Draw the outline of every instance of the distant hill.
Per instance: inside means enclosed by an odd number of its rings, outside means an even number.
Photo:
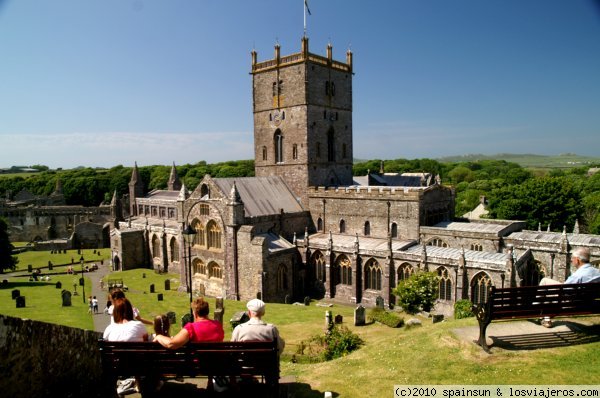
[[[596,165],[600,165],[600,157],[581,156],[573,153],[566,153],[552,156],[531,154],[514,154],[502,153],[493,155],[473,154],[453,156],[438,158],[436,160],[443,163],[462,162],[473,162],[483,160],[503,160],[519,164],[523,167],[540,168],[569,168]]]

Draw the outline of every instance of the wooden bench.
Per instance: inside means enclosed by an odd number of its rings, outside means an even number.
[[[178,377],[227,376],[258,377],[264,383],[265,395],[276,397],[279,392],[279,361],[277,341],[254,342],[213,342],[189,343],[176,350],[169,350],[157,343],[151,342],[111,342],[100,339],[99,343],[103,372],[107,385],[113,387],[113,392],[118,377],[148,376],[156,378],[166,376]],[[145,396],[152,395],[148,391]]]
[[[486,329],[491,322],[497,320],[509,320],[514,319],[570,316],[600,314],[600,283],[587,283],[583,284],[565,284],[508,288],[498,289],[492,286],[486,303],[472,306],[479,323],[479,338],[477,342],[485,351],[489,353],[489,348],[486,342]]]

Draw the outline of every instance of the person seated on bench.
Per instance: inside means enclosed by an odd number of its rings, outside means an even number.
[[[176,349],[184,345],[189,341],[196,342],[219,342],[224,340],[224,331],[220,322],[209,319],[209,303],[202,298],[198,298],[190,304],[194,315],[194,322],[188,323],[182,328],[178,334],[173,337],[158,335],[155,336],[153,341],[159,343],[169,349]]]
[[[590,257],[590,250],[586,247],[579,247],[572,252],[571,259],[571,264],[577,269],[565,280],[564,284],[571,284],[600,282],[600,271],[589,263]],[[562,283],[550,278],[543,278],[538,285],[542,286]],[[552,320],[548,317],[544,317],[541,321],[542,325],[549,328],[552,327]]]
[[[240,325],[236,326],[232,334],[231,341],[272,341],[277,338],[278,346],[278,355],[281,355],[286,342],[280,337],[278,330],[273,324],[269,324],[263,321],[262,317],[265,313],[265,304],[262,300],[254,299],[247,302],[247,307],[250,320]]]
[[[118,299],[125,298],[125,292],[119,288],[114,288],[109,296],[109,300],[113,303]],[[141,317],[138,309],[134,307],[133,308],[134,319],[148,325],[153,325],[153,322],[145,319]],[[107,310],[107,314],[111,316],[111,323],[115,322],[112,313],[113,315],[113,305],[110,305]]]

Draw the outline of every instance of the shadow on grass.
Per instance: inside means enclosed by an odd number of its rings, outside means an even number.
[[[0,283],[0,290],[7,290],[12,288],[25,287],[51,286],[55,286],[57,281],[19,281],[17,282],[9,282],[5,284],[4,283]]]
[[[322,398],[324,395],[324,391],[313,390],[309,384],[303,383],[290,383],[288,390],[288,396],[291,396],[299,398]],[[340,395],[335,392],[331,392],[333,397],[339,397]]]
[[[555,327],[563,325],[570,329],[567,331],[557,331],[553,332],[551,328],[546,333],[535,333],[506,336],[489,336],[493,341],[493,347],[497,347],[502,349],[515,351],[520,350],[533,350],[547,348],[552,348],[594,343],[600,341],[600,325],[592,325],[590,326],[570,321],[557,321],[553,321]]]

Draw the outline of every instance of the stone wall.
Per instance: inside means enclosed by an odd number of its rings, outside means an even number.
[[[101,333],[58,325],[0,315],[0,382],[0,390],[5,397],[96,397],[109,396],[111,389],[103,383],[100,357],[97,342]]]

